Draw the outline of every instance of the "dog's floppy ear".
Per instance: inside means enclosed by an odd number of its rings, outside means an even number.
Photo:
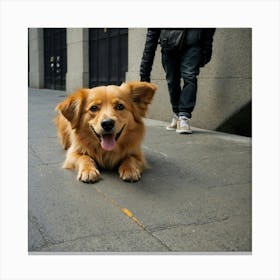
[[[129,82],[125,84],[130,87],[132,100],[136,106],[139,112],[142,117],[145,117],[147,110],[148,106],[151,102],[157,88],[154,84],[146,82]]]
[[[55,109],[61,113],[71,124],[72,129],[78,128],[77,127],[79,123],[82,111],[84,97],[86,93],[82,90],[80,90],[68,96],[65,100],[58,104],[56,108]]]

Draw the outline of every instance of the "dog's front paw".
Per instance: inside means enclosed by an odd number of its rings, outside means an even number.
[[[131,166],[121,166],[119,169],[119,174],[121,179],[127,182],[135,182],[139,181],[141,177],[141,173],[139,169],[137,167]]]
[[[99,170],[94,167],[86,167],[88,168],[83,168],[79,170],[78,174],[77,179],[85,183],[93,183],[99,180],[100,176],[100,174]]]

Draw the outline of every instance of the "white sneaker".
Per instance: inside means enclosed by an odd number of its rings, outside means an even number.
[[[188,118],[184,116],[180,116],[177,122],[177,126],[176,133],[183,134],[191,134],[192,132],[191,128],[188,122],[189,120]]]
[[[166,129],[171,131],[172,130],[176,130],[177,128],[177,123],[179,118],[175,113],[171,122],[171,124],[169,124],[166,128]]]

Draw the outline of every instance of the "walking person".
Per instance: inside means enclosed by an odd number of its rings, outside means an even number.
[[[215,28],[185,28],[171,29],[149,28],[147,32],[145,45],[141,62],[140,71],[140,80],[150,82],[150,75],[158,42],[161,46],[162,54],[162,64],[166,74],[166,78],[170,97],[170,101],[174,115],[172,119],[171,124],[166,127],[167,130],[176,130],[177,133],[184,134],[188,134],[192,132],[189,122],[196,104],[197,86],[197,78],[201,67],[205,66],[210,61],[212,54],[212,50],[213,36],[215,32]],[[183,80],[183,86],[181,89],[181,77]]]

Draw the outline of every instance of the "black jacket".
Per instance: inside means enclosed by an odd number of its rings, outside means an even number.
[[[155,54],[158,44],[160,44],[164,53],[170,51],[165,47],[164,40],[165,40],[164,36],[169,35],[169,40],[173,43],[178,39],[174,36],[178,36],[178,32],[174,32],[173,33],[174,29],[149,28],[146,37],[146,41],[140,67],[140,73],[141,81],[146,81],[150,82],[150,74],[151,72]],[[195,44],[199,44],[202,48],[203,60],[202,58],[203,63],[201,67],[208,63],[210,61],[212,53],[212,48],[213,36],[215,32],[215,28],[188,28],[184,29],[176,29],[176,31],[181,30],[185,30],[183,41],[182,48],[191,45]]]

